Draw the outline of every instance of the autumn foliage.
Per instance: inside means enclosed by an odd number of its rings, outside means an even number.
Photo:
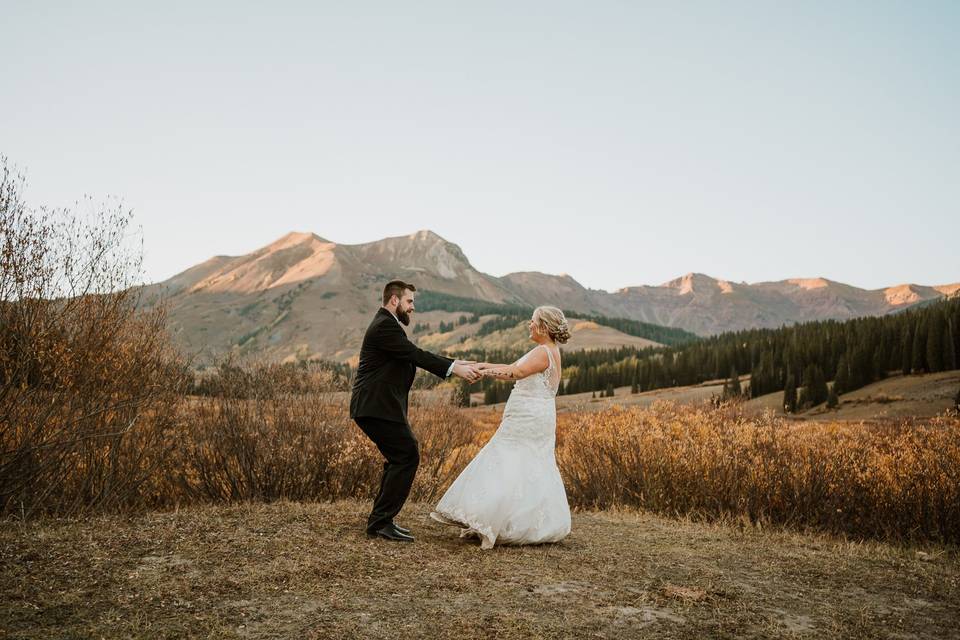
[[[145,312],[138,304],[138,254],[127,247],[129,215],[118,209],[99,209],[90,221],[66,212],[33,211],[21,201],[22,181],[4,165],[0,180],[0,515],[27,518],[42,514],[67,515],[106,510],[169,509],[188,504],[241,501],[369,499],[378,486],[382,459],[348,416],[338,372],[316,366],[292,376],[294,369],[274,366],[224,367],[215,381],[199,384],[166,335],[162,303]],[[574,509],[637,508],[670,515],[812,529],[863,538],[960,542],[960,418],[952,412],[930,420],[875,424],[793,422],[770,414],[751,417],[736,402],[693,406],[657,404],[649,408],[614,408],[598,413],[566,413],[559,415],[556,456]],[[412,406],[411,421],[421,445],[421,464],[411,499],[434,502],[498,427],[499,414],[488,409],[462,409],[442,403]]]

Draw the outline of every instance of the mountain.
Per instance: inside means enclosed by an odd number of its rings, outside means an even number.
[[[311,233],[292,232],[258,250],[242,256],[217,256],[144,290],[144,305],[152,305],[162,298],[167,302],[171,329],[177,343],[202,362],[231,351],[251,353],[269,360],[308,358],[348,359],[358,352],[363,330],[379,303],[380,293],[385,282],[395,277],[415,282],[417,287],[497,302],[513,302],[516,298],[493,278],[474,269],[458,246],[427,230],[410,235],[355,245],[338,244]]]
[[[750,284],[715,279],[700,273],[692,273],[655,287],[645,286],[624,288],[613,294],[616,302],[608,312],[669,326],[676,326],[704,335],[757,327],[775,327],[814,320],[839,319],[885,314],[903,306],[926,300],[938,299],[960,289],[960,283],[935,287],[905,285],[873,290],[868,290],[821,278],[794,279]]]
[[[727,331],[763,327],[771,328],[802,322],[826,319],[844,319],[872,315],[882,315],[910,305],[942,298],[960,291],[960,283],[932,287],[906,284],[871,291],[822,278],[797,279],[749,284],[717,279],[701,273],[690,273],[657,286],[644,285],[624,288],[612,293],[584,288],[568,276],[523,273],[506,275],[501,279],[515,296],[539,304],[552,300],[563,300],[560,306],[581,311],[590,311],[612,317],[625,317],[660,325],[682,328],[700,335],[711,335]]]
[[[169,279],[146,287],[142,298],[147,306],[166,300],[174,339],[201,363],[231,351],[271,360],[322,358],[348,361],[356,357],[365,327],[378,305],[383,284],[394,277],[414,282],[419,289],[493,303],[532,306],[548,303],[585,314],[626,318],[688,330],[701,335],[755,327],[772,327],[811,320],[884,314],[960,291],[960,283],[934,287],[905,284],[873,291],[819,278],[740,284],[693,272],[657,286],[634,286],[611,292],[586,288],[570,276],[528,272],[495,277],[475,270],[459,246],[426,229],[413,234],[353,245],[338,244],[311,233],[293,232],[251,253],[240,256],[216,256]],[[609,346],[639,344],[635,337],[589,323],[583,325],[583,336],[597,336],[584,344]],[[414,323],[432,324],[461,322],[462,308],[414,314]],[[484,341],[474,335],[480,324],[457,325],[457,340],[477,346]],[[454,347],[448,336],[439,338],[428,332],[419,338],[426,344]],[[519,338],[502,335],[486,338],[492,344],[513,344]]]

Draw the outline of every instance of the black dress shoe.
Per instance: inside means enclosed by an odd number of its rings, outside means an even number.
[[[388,524],[375,531],[368,531],[368,535],[379,537],[394,541],[407,542],[412,542],[416,539],[412,536],[398,531],[392,524]]]
[[[410,535],[410,530],[395,523],[392,523],[392,525],[395,529],[401,533],[406,535]]]

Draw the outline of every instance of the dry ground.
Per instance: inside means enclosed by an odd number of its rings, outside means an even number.
[[[940,413],[953,406],[955,397],[960,387],[960,370],[939,373],[904,376],[894,376],[840,396],[841,403],[837,410],[827,410],[823,407],[813,409],[804,415],[816,419],[864,420],[869,419],[911,417],[927,417]]]
[[[427,518],[429,505],[407,505],[402,519],[419,537],[412,546],[365,538],[361,529],[366,503],[280,503],[191,508],[177,512],[101,517],[85,521],[55,520],[24,525],[10,520],[0,523],[0,638],[530,638],[960,638],[960,556],[954,548],[901,548],[878,543],[855,544],[828,537],[665,519],[645,514],[607,512],[574,514],[573,534],[557,545],[484,550]]]

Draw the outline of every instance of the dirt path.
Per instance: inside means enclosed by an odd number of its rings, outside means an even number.
[[[575,513],[573,533],[559,545],[497,549],[488,553],[427,518],[428,505],[408,505],[400,522],[412,528],[419,539],[412,546],[365,538],[361,528],[367,505],[353,502],[326,504],[282,503],[188,509],[180,512],[40,523],[23,527],[9,520],[0,524],[0,638],[85,637],[124,638],[527,638],[531,637],[654,638],[960,638],[960,556],[955,549],[895,547],[878,543],[855,544],[825,537],[668,520],[642,513]]]

